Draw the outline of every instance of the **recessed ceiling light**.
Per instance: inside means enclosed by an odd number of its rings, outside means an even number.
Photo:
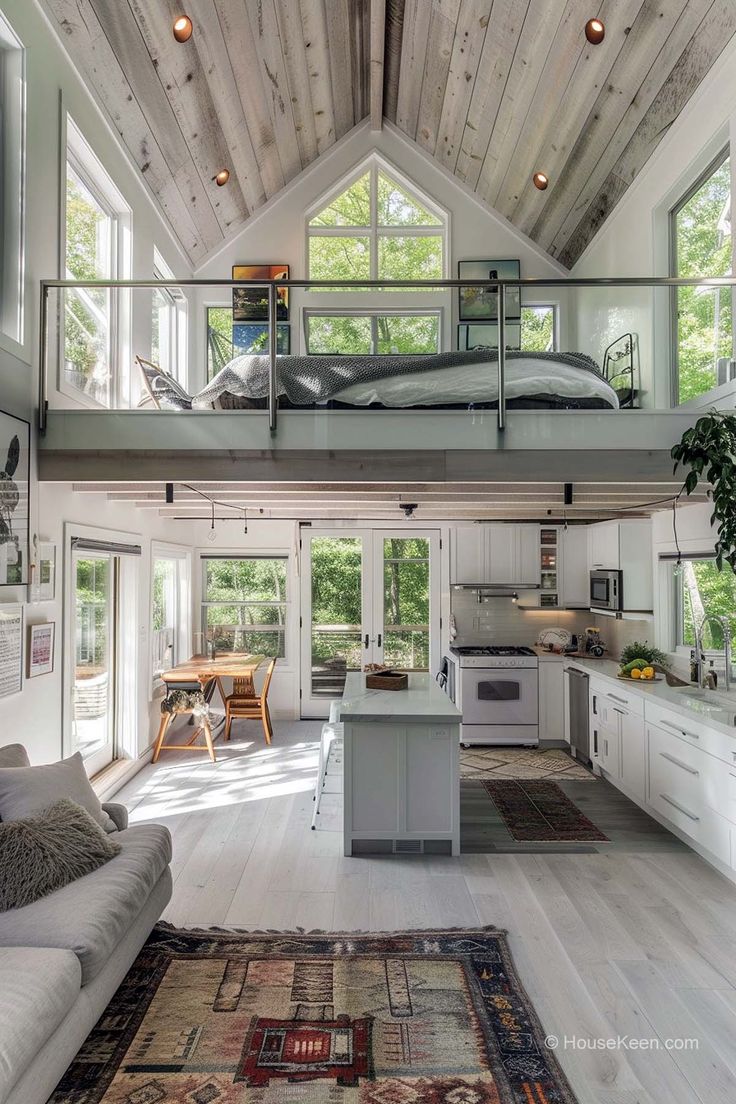
[[[596,17],[587,21],[585,28],[585,34],[587,39],[591,44],[596,45],[600,44],[603,40],[605,36],[605,27],[602,21]]]
[[[193,32],[193,27],[192,20],[186,15],[182,15],[176,19],[173,25],[173,35],[177,42],[183,43],[189,40]]]
[[[213,179],[217,185],[221,187],[227,183],[230,177],[230,173],[228,169],[222,169],[217,173]]]
[[[542,172],[535,172],[533,176],[533,182],[536,188],[540,190],[543,190],[547,188],[549,181],[547,175]]]

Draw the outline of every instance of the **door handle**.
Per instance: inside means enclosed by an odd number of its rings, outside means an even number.
[[[366,633],[364,637],[364,646],[367,650],[368,649],[370,641],[368,632]]]
[[[382,635],[379,631],[377,638],[377,647],[381,648],[382,644]]]

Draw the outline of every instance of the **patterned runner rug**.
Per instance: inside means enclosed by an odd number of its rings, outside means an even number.
[[[490,748],[472,747],[467,749],[460,748],[460,773],[462,778],[488,779],[553,779],[560,778],[596,780],[592,772],[577,762],[563,749]]]
[[[608,838],[588,819],[555,782],[518,780],[514,781],[484,781],[483,785],[493,800],[514,840],[535,842],[554,841],[571,841],[580,842],[593,841],[608,842]]]
[[[234,933],[178,930],[158,925],[107,1010],[64,1077],[48,1104],[325,1104],[570,1104],[576,1100],[552,1054],[545,1048],[543,1030],[515,972],[504,934],[492,930],[429,931],[383,934]]]

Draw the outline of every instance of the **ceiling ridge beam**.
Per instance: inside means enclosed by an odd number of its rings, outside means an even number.
[[[370,124],[372,132],[379,132],[382,128],[384,109],[384,77],[386,46],[386,0],[370,0]]]

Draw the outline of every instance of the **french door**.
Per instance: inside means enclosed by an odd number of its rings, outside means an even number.
[[[439,530],[389,529],[302,529],[301,554],[301,716],[306,717],[327,717],[331,701],[341,698],[348,672],[361,670],[369,663],[384,663],[401,670],[437,672],[439,659]]]
[[[72,731],[72,750],[81,752],[89,774],[93,775],[110,763],[115,758],[115,737],[117,688],[116,663],[118,628],[118,557],[106,552],[74,551],[72,559],[72,589],[74,617],[73,645],[74,649]]]

